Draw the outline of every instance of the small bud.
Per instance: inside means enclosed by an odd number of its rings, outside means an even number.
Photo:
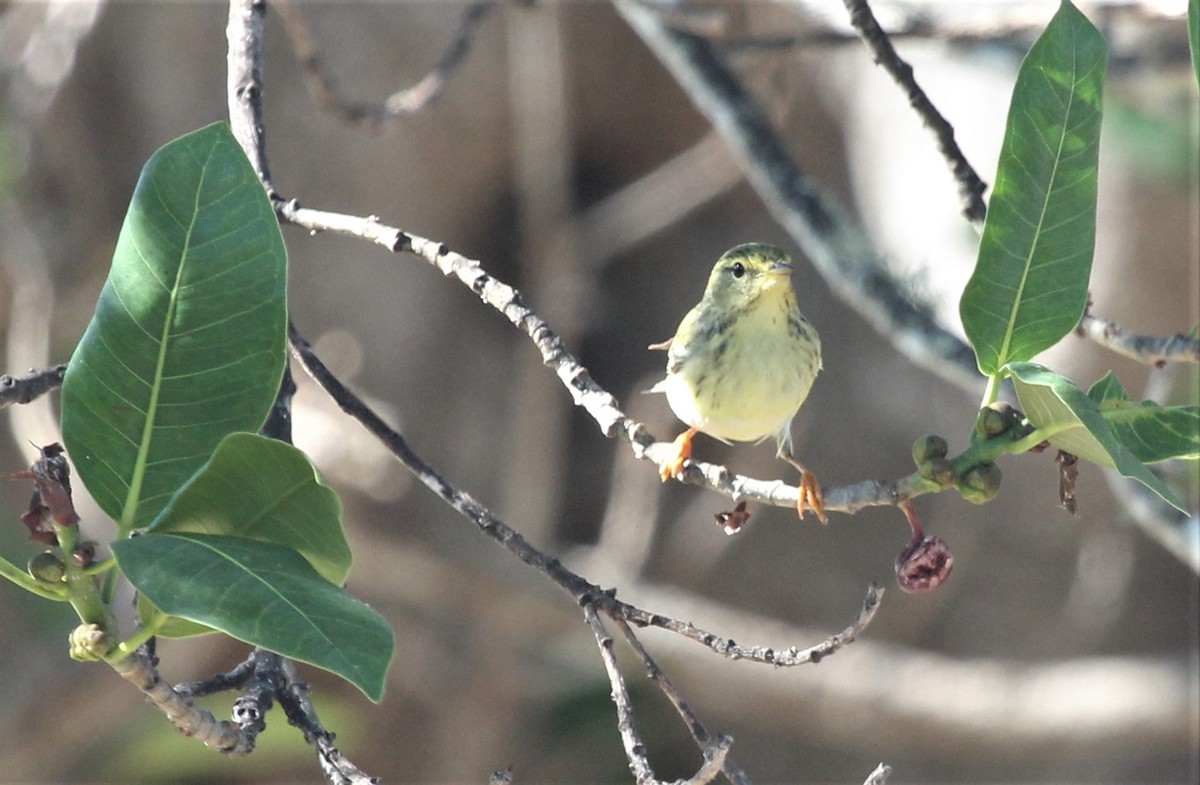
[[[987,462],[971,468],[959,480],[958,487],[963,497],[970,502],[977,504],[983,504],[996,497],[999,491],[1002,477],[1000,469],[993,462]]]
[[[948,453],[948,443],[943,437],[931,434],[919,438],[913,443],[912,452],[914,462],[917,466],[934,459],[945,458]]]
[[[927,479],[932,480],[942,486],[947,487],[955,483],[955,474],[953,466],[949,460],[943,457],[928,460],[919,465],[918,470],[919,474]]]
[[[58,583],[63,581],[65,576],[65,565],[58,555],[51,551],[43,551],[30,558],[27,567],[29,574],[39,581],[49,583]]]
[[[934,590],[947,580],[953,567],[954,557],[945,542],[938,536],[919,537],[913,539],[909,544],[898,556],[896,562],[896,576],[900,588],[907,593],[921,593]]]
[[[98,661],[108,654],[113,646],[113,641],[99,624],[81,624],[72,631],[69,640],[69,654],[71,658],[80,661]]]
[[[72,554],[72,558],[77,567],[86,568],[95,562],[96,543],[94,541],[83,541]]]
[[[1007,402],[994,402],[987,407],[980,410],[976,425],[976,434],[981,438],[994,438],[1007,432],[1023,420],[1023,415]]]

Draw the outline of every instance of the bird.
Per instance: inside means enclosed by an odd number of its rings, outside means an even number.
[[[801,472],[800,493],[796,509],[801,518],[809,507],[823,523],[827,521],[820,482],[793,454],[791,424],[822,366],[820,340],[816,330],[799,309],[791,279],[792,261],[783,249],[763,243],[745,243],[724,252],[713,267],[700,302],[685,315],[672,338],[648,348],[668,351],[666,376],[648,391],[664,393],[673,412],[688,428],[673,441],[673,454],[659,465],[663,482],[679,474],[692,453],[692,438],[699,432],[725,442],[759,442],[774,436],[778,455]]]

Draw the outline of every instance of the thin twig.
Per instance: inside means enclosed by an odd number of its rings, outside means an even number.
[[[864,785],[884,785],[892,772],[891,767],[886,764],[881,762],[872,772],[864,782]]]
[[[1113,322],[1095,317],[1089,312],[1085,312],[1076,330],[1079,335],[1123,356],[1161,368],[1170,362],[1200,363],[1200,340],[1191,335],[1179,334],[1167,336],[1149,336],[1137,334]]]
[[[713,763],[718,749],[722,751],[720,769],[733,785],[751,785],[746,773],[728,756],[728,750],[732,743],[732,738],[722,735],[714,740],[687,703],[656,662],[626,621],[618,617],[614,621],[621,633],[645,667],[649,678],[655,683],[673,705],[704,755],[707,764]]]
[[[854,641],[872,621],[884,593],[883,588],[873,583],[869,588],[858,617],[846,629],[814,646],[804,649],[799,649],[793,646],[783,650],[762,646],[745,646],[701,629],[690,623],[647,612],[639,608],[621,603],[620,616],[632,624],[641,627],[656,627],[670,631],[701,644],[717,653],[732,659],[742,659],[778,667],[792,667],[810,662],[815,664]],[[609,602],[618,603],[613,597]]]
[[[186,697],[201,697],[222,692],[241,689],[249,682],[254,672],[254,662],[249,658],[228,672],[217,674],[207,679],[180,684],[175,687],[176,691]]]
[[[67,367],[65,363],[45,369],[33,369],[20,376],[0,375],[0,409],[16,404],[27,404],[49,391],[61,386]]]
[[[343,755],[334,744],[334,734],[324,728],[310,699],[310,687],[300,675],[293,660],[279,657],[279,666],[282,682],[277,693],[277,697],[290,723],[300,728],[307,742],[316,748],[319,762],[328,781],[333,785],[378,785],[380,780],[363,772]]]
[[[322,108],[343,122],[377,132],[390,123],[423,110],[444,92],[451,77],[467,58],[478,26],[500,0],[480,0],[471,4],[464,12],[450,44],[437,63],[427,74],[411,86],[397,91],[380,103],[349,100],[341,95],[332,77],[326,73],[312,33],[296,4],[286,0],[277,0],[273,4],[288,36],[310,94]]]
[[[657,782],[646,756],[646,748],[638,733],[631,701],[613,651],[613,640],[608,634],[593,603],[589,602],[584,605],[585,618],[595,637],[602,661],[612,687],[611,697],[616,706],[618,718],[618,728],[630,769],[640,785]]]
[[[987,187],[966,159],[955,139],[953,126],[943,117],[916,82],[912,67],[899,56],[885,31],[880,27],[866,0],[844,0],[852,25],[873,54],[877,64],[884,68],[893,79],[905,92],[910,105],[936,137],[939,150],[949,165],[958,183],[963,215],[978,227],[982,227],[987,207],[982,195]]]

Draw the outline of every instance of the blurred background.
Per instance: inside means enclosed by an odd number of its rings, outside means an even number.
[[[809,647],[851,623],[872,580],[891,589],[863,639],[819,665],[783,670],[729,660],[657,630],[642,638],[710,731],[734,736],[732,755],[755,782],[861,782],[881,759],[897,769],[893,782],[1196,782],[1200,733],[1197,573],[1136,526],[1128,485],[1082,464],[1077,517],[1060,510],[1052,453],[1004,461],[1000,498],[978,508],[949,492],[915,502],[928,531],[946,539],[956,556],[953,578],[928,596],[895,591],[892,564],[909,531],[894,507],[833,516],[828,527],[759,505],[744,532],[728,538],[712,519],[732,502],[696,487],[666,483],[578,409],[526,339],[464,288],[421,261],[354,240],[284,228],[291,264],[291,318],[325,361],[394,423],[418,453],[543,550],[634,604],[683,618],[744,644]],[[306,206],[378,217],[479,260],[489,273],[517,287],[622,406],[664,440],[681,430],[662,397],[641,394],[661,376],[664,357],[645,348],[672,335],[721,251],[748,239],[778,243],[797,256],[799,303],[821,333],[826,366],[795,425],[797,452],[828,487],[909,474],[913,439],[934,432],[963,448],[980,395],[915,365],[833,293],[743,179],[736,162],[654,56],[607,2],[500,3],[486,13],[449,0],[382,4],[307,3],[267,12],[264,118],[275,188]],[[309,667],[318,710],[347,756],[386,782],[477,782],[511,764],[517,782],[630,782],[603,668],[577,605],[413,481],[299,373],[294,436],[340,492],[356,562],[349,588],[393,623],[398,643],[384,702],[375,707],[353,688]],[[0,372],[65,363],[91,315],[139,168],[159,145],[226,116],[225,5],[75,2],[0,4]],[[670,6],[679,23],[713,37],[770,116],[801,168],[863,228],[874,247],[952,331],[978,237],[959,213],[956,187],[928,132],[847,27],[844,7],[830,0]],[[1186,332],[1200,320],[1198,104],[1181,3],[1083,5],[1110,40],[1093,313],[1150,335]],[[181,736],[110,669],[71,662],[64,646],[74,615],[6,584],[0,587],[0,782],[321,782],[315,758],[276,712],[253,757],[230,761]],[[1039,3],[877,4],[881,22],[912,31],[895,42],[984,180],[992,181],[1009,96],[1020,59],[1057,4]],[[445,53],[471,12],[471,50],[430,107],[382,127],[343,122],[310,95],[292,41],[305,34],[343,99],[375,103],[423,78]],[[1197,367],[1152,370],[1072,336],[1042,359],[1086,387],[1112,368],[1133,396],[1196,403]],[[662,779],[692,776],[700,756],[668,704],[621,651],[652,764]],[[2,412],[0,472],[28,467],[38,445],[57,441],[57,394]],[[182,682],[232,668],[247,647],[212,636],[161,645],[164,675]],[[696,456],[755,477],[796,480],[767,445],[730,447],[700,437]],[[19,565],[36,551],[18,521],[29,487],[0,483],[0,552]],[[103,543],[113,528],[76,488],[87,534]],[[1200,502],[1195,464],[1171,474],[1193,511]],[[227,717],[230,695],[206,703]]]

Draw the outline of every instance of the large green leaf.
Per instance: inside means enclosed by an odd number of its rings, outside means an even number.
[[[960,302],[960,316],[982,372],[994,376],[1007,362],[1027,360],[1059,341],[1076,326],[1085,308],[1095,236],[1098,156],[1106,51],[1101,34],[1068,2],[1064,2],[1022,63],[1011,101],[997,173],[975,269]]]
[[[147,530],[159,533],[184,532],[235,536],[280,544],[300,553],[327,580],[339,586],[345,582],[353,560],[341,526],[341,504],[335,492],[323,482],[305,454],[291,445],[251,433],[234,433],[223,439],[209,461],[180,489]]]
[[[1190,405],[1163,407],[1149,401],[1134,403],[1111,371],[1090,388],[1087,395],[1095,402],[1103,416],[1109,423],[1118,439],[1142,463],[1151,463],[1174,459],[1200,460],[1200,406]]]
[[[70,362],[62,390],[63,438],[80,477],[105,512],[119,521],[122,533],[150,523],[180,486],[207,460],[221,439],[233,431],[256,431],[265,419],[278,388],[285,359],[286,301],[286,256],[277,221],[264,190],[227,125],[217,123],[177,139],[155,153],[143,169],[116,246],[112,266],[93,317]]]
[[[386,622],[374,610],[324,579],[297,552],[277,544],[239,538],[188,533],[151,533],[112,543],[113,554],[132,584],[165,614],[218,629],[235,638],[336,673],[354,684],[375,702],[383,696],[386,672],[394,651],[394,637]]]
[[[1178,509],[1186,510],[1170,489],[1124,446],[1094,400],[1067,378],[1035,363],[1021,362],[1009,365],[1005,369],[1012,377],[1022,410],[1034,426],[1045,433],[1050,444],[1059,449],[1100,465],[1115,468],[1123,475],[1140,481]]]

